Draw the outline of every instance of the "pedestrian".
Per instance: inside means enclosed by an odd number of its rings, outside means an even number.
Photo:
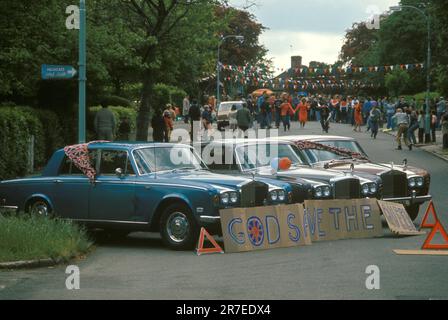
[[[156,109],[151,121],[151,126],[153,130],[153,141],[156,142],[164,142],[164,138],[166,134],[166,125],[160,109]]]
[[[436,132],[438,119],[437,118],[437,113],[436,111],[432,111],[431,120],[431,139],[432,143],[436,143]]]
[[[372,130],[371,137],[374,139],[376,139],[378,134],[379,128],[379,123],[381,120],[381,113],[377,106],[375,105],[374,104],[370,113],[370,118],[369,116],[371,127],[371,132]]]
[[[251,121],[252,123],[250,110],[248,108],[247,104],[244,104],[242,109],[238,110],[236,114],[237,125],[239,129],[245,133],[251,126]]]
[[[97,134],[97,139],[99,140],[114,141],[114,135],[116,127],[116,120],[114,115],[112,111],[108,107],[107,103],[102,102],[102,107],[97,113],[95,117],[94,123],[94,127]]]
[[[354,116],[355,126],[354,130],[356,133],[359,129],[359,132],[361,132],[361,126],[363,125],[362,106],[362,102],[357,101],[359,102],[354,106]]]
[[[282,119],[281,118],[281,106],[283,102],[280,97],[280,95],[277,95],[276,98],[274,106],[275,112],[275,121],[276,129],[279,129],[280,127],[280,123]]]
[[[418,122],[419,126],[418,133],[418,140],[419,144],[424,144],[425,128],[425,112],[424,110],[420,110],[418,117]]]
[[[396,109],[394,104],[387,100],[384,102],[384,106],[387,120],[387,130],[393,130],[394,127],[392,119],[395,113]]]
[[[340,110],[341,120],[340,118],[341,123],[347,123],[348,113],[348,102],[346,98],[343,98],[340,105]]]
[[[319,107],[320,120],[321,126],[324,132],[327,133],[329,132],[329,126],[331,118],[331,113],[330,109],[326,103],[322,101],[322,103]]]
[[[363,123],[369,125],[368,120],[370,113],[370,112],[372,108],[371,101],[373,99],[369,98],[363,103],[362,109]],[[367,133],[370,129],[368,125],[367,131]]]
[[[295,111],[286,97],[285,97],[281,106],[281,114],[284,131],[290,131],[291,127],[291,120],[293,116],[294,118],[295,112]]]
[[[211,128],[212,122],[212,118],[211,109],[209,105],[205,105],[204,108],[204,110],[201,115],[203,128],[206,130],[210,130]]]
[[[397,138],[396,140],[398,144],[398,146],[397,150],[402,150],[402,137],[404,137],[404,140],[407,147],[408,145],[409,150],[412,151],[412,144],[410,144],[408,139],[407,137],[407,133],[409,126],[410,119],[409,118],[408,114],[404,113],[402,109],[398,109],[396,114],[394,115],[393,120],[397,120],[396,121],[398,128]]]
[[[441,125],[443,140],[443,149],[448,149],[448,114],[444,114],[442,118]]]
[[[194,141],[193,131],[194,129],[194,124],[195,122],[199,122],[201,118],[201,111],[198,103],[196,99],[194,99],[190,107],[188,117],[190,121],[190,129],[191,141]]]
[[[299,116],[299,120],[301,127],[301,128],[305,128],[306,124],[308,120],[308,114],[309,108],[310,108],[306,99],[307,98],[302,98],[301,102],[296,109],[296,113],[298,110]]]
[[[337,116],[339,113],[339,100],[337,95],[335,95],[330,101],[331,120],[332,122],[336,122],[338,119],[337,120]]]
[[[164,142],[168,143],[171,139],[171,134],[174,129],[174,123],[170,109],[171,109],[171,105],[167,105],[167,109],[165,110],[163,114],[163,118],[165,125],[165,131],[164,138]]]
[[[410,125],[408,131],[408,140],[414,145],[418,144],[417,143],[417,140],[415,135],[415,131],[419,129],[419,126],[418,115],[416,111],[412,110],[410,113]]]
[[[447,105],[444,97],[440,97],[440,101],[437,104],[437,113],[438,123],[437,127],[440,128],[441,128],[441,124],[442,118],[445,113],[447,113]]]
[[[189,116],[190,106],[190,98],[188,94],[184,99],[183,101],[183,105],[182,116],[183,114],[185,124],[188,124],[189,120]]]

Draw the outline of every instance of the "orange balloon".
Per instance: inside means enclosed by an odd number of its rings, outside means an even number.
[[[285,171],[290,169],[292,165],[292,161],[288,158],[282,158],[279,162],[279,168],[280,170]]]

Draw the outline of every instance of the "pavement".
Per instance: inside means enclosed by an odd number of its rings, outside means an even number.
[[[352,240],[317,243],[309,247],[294,248],[236,254],[221,254],[197,257],[193,252],[173,252],[164,248],[158,235],[141,233],[132,235],[124,240],[97,237],[97,248],[86,260],[72,262],[80,268],[80,290],[66,290],[66,265],[32,270],[0,271],[0,299],[192,299],[196,300],[219,299],[240,299],[244,300],[261,299],[289,300],[300,299],[448,299],[447,257],[431,256],[397,256],[393,249],[419,249],[424,241],[426,236],[395,238],[385,229],[385,237],[374,239]],[[372,140],[367,133],[354,133],[348,125],[332,124],[329,135],[354,136],[374,161],[401,163],[406,157],[410,165],[424,168],[432,174],[431,190],[439,217],[444,225],[448,227],[448,200],[446,186],[448,176],[447,163],[421,149],[397,151],[394,138],[381,132],[377,140]],[[381,290],[366,290],[366,267],[376,265],[380,268]],[[304,134],[322,134],[318,123],[309,123],[305,129],[299,129],[295,123],[291,133]],[[422,208],[417,224],[419,224],[425,208]]]

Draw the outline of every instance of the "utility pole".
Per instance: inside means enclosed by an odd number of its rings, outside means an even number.
[[[86,83],[87,79],[86,74],[86,5],[85,0],[80,0],[80,14],[79,45],[79,116],[78,125],[79,143],[86,143]]]

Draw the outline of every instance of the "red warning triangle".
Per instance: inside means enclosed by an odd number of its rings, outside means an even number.
[[[434,228],[439,220],[438,219],[433,201],[431,201],[427,209],[423,221],[422,219],[422,223],[420,229],[427,229]],[[432,213],[433,219],[434,222],[428,222],[430,217],[430,213]]]
[[[199,256],[203,254],[222,253],[224,253],[224,251],[218,244],[212,236],[207,232],[205,228],[202,228],[201,230],[197,251],[197,255]],[[205,237],[211,242],[214,247],[212,248],[204,248]]]
[[[448,250],[448,235],[444,228],[440,222],[441,221],[437,221],[435,226],[431,232],[423,245],[422,249],[425,250]],[[445,241],[445,244],[431,244],[431,243],[438,232],[440,232]]]

